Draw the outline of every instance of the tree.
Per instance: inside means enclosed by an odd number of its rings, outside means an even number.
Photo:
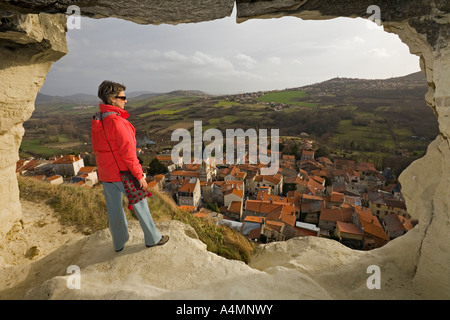
[[[155,158],[151,160],[149,164],[149,168],[147,169],[147,173],[148,175],[153,176],[159,174],[164,174],[168,172],[168,171],[167,167],[156,158]]]

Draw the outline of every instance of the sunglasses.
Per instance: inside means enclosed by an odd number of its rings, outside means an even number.
[[[120,99],[124,101],[127,100],[126,96],[117,96],[114,98]]]

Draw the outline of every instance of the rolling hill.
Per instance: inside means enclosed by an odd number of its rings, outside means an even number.
[[[194,121],[202,121],[203,129],[216,128],[223,130],[232,128],[279,129],[281,136],[298,137],[303,131],[333,150],[344,150],[356,154],[363,154],[368,157],[375,154],[388,156],[405,149],[414,157],[420,157],[425,151],[428,145],[438,134],[437,122],[431,109],[427,106],[424,97],[428,87],[423,73],[419,72],[407,76],[380,80],[336,78],[320,83],[290,89],[217,96],[209,95],[200,91],[179,90],[166,93],[143,92],[126,94],[130,97],[126,108],[130,114],[130,120],[136,128],[138,140],[143,143],[146,138],[155,141],[158,150],[171,147],[170,134],[177,128],[193,129]],[[29,121],[25,123],[25,135],[21,150],[26,154],[38,154],[47,155],[52,153],[90,151],[89,139],[90,121],[93,113],[97,112],[97,97],[81,94],[66,97],[38,96],[35,112]],[[64,148],[64,143],[71,147]]]

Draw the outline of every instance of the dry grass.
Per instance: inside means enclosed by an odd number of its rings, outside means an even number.
[[[71,225],[88,234],[108,227],[108,220],[105,201],[102,187],[94,188],[85,188],[70,184],[54,185],[31,178],[18,176],[19,185],[21,198],[31,201],[46,203],[52,207],[61,223]],[[169,195],[155,190],[151,190],[153,197],[147,198],[154,221],[173,220],[178,220],[192,226],[200,238],[207,246],[208,250],[229,259],[233,259],[248,262],[254,247],[252,243],[235,230],[224,226],[218,226],[210,220],[195,217],[191,214],[180,209]],[[124,206],[125,213],[128,219],[136,219],[134,215]]]

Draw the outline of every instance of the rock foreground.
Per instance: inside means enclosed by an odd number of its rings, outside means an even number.
[[[170,236],[169,242],[161,247],[146,248],[143,241],[143,234],[137,221],[130,221],[130,239],[121,253],[114,252],[110,233],[107,228],[88,236],[75,236],[55,250],[44,256],[16,265],[5,265],[0,270],[0,299],[167,299],[254,300],[264,299],[271,300],[340,299],[421,299],[420,294],[411,290],[412,270],[385,259],[379,250],[367,252],[352,250],[335,241],[312,237],[295,238],[284,242],[277,242],[259,246],[255,251],[248,265],[240,261],[228,260],[208,251],[205,244],[199,240],[193,228],[178,221],[165,221],[156,223],[161,232]],[[372,273],[366,271],[371,264],[380,266],[381,289],[369,289],[366,283]],[[79,268],[79,289],[74,286],[76,273],[71,273],[70,265]],[[56,236],[49,234],[47,241]]]

